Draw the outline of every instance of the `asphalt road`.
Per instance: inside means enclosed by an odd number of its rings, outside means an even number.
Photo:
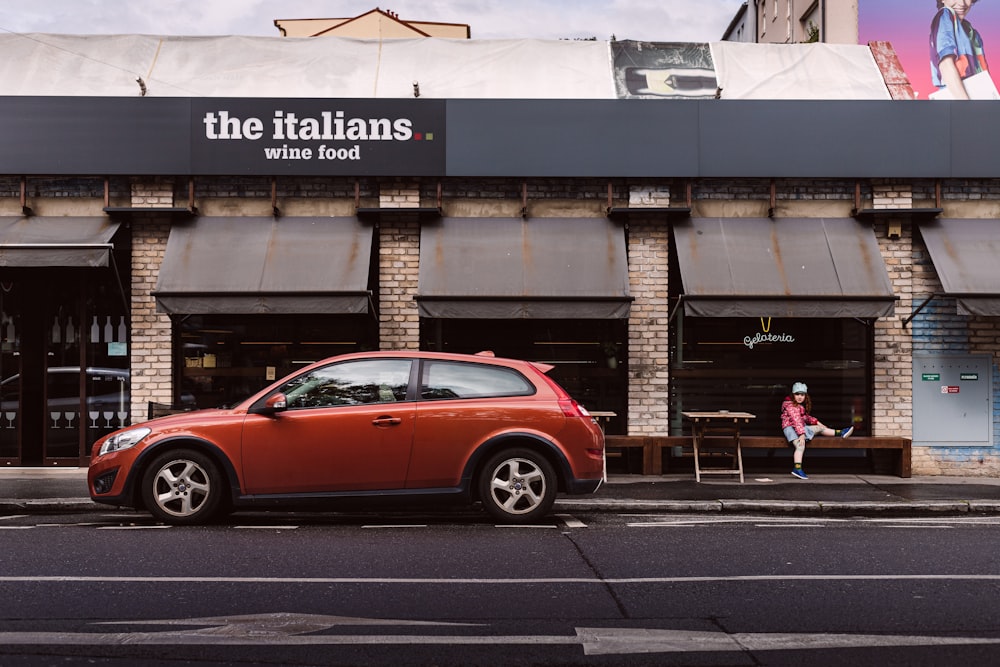
[[[91,514],[3,517],[0,521],[0,656],[1,665],[476,665],[974,665],[1000,665],[1000,517],[859,518],[596,514],[562,515],[536,528],[496,526],[477,513],[375,514],[250,514],[223,525],[194,528],[165,527],[140,514],[98,510]]]

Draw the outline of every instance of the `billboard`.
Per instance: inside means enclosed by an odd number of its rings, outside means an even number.
[[[622,40],[610,42],[614,64],[613,69],[617,96],[621,99],[653,99],[660,98],[677,99],[716,98],[718,85],[709,45],[705,43],[665,43]]]
[[[995,88],[988,73],[976,75],[977,71],[985,69],[991,55],[995,63],[1000,63],[1000,0],[859,0],[858,13],[859,43],[866,44],[872,41],[887,41],[891,43],[919,99],[954,99],[950,94],[936,94],[942,77],[948,76],[939,66],[940,54],[953,54],[952,60],[961,68],[962,85],[973,99],[995,99]],[[1000,68],[991,76],[1000,81]]]

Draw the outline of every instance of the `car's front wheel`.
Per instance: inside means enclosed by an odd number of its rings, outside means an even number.
[[[488,513],[501,522],[510,523],[527,523],[537,520],[551,509],[557,492],[557,481],[554,468],[543,455],[528,449],[509,449],[501,452],[491,457],[481,470],[478,486],[480,499]]]
[[[225,490],[222,476],[217,466],[208,456],[193,450],[174,450],[157,456],[146,470],[142,483],[143,502],[146,508],[156,518],[167,523],[178,525],[202,524],[208,521],[219,512]]]

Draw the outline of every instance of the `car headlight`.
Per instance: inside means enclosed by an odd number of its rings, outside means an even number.
[[[147,427],[138,427],[115,434],[109,437],[102,445],[98,454],[100,456],[129,448],[139,443],[140,441],[151,433],[151,429]]]

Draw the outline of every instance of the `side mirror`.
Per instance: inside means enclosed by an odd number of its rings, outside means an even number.
[[[278,392],[267,397],[262,404],[258,403],[256,407],[251,411],[257,414],[270,415],[274,415],[287,409],[287,398],[284,393]]]

